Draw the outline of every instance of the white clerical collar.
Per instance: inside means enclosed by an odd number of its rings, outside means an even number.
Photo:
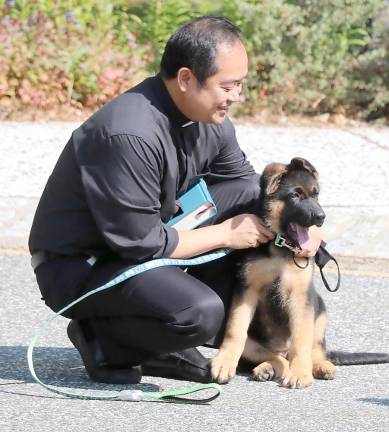
[[[182,127],[183,128],[184,128],[190,125],[196,123],[194,121],[190,121],[180,126]]]

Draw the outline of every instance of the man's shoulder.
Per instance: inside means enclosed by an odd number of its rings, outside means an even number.
[[[161,114],[153,107],[151,100],[141,93],[135,93],[128,91],[117,98],[112,104],[109,111],[109,117],[108,124],[104,125],[108,128],[110,135],[127,134],[136,135],[142,137],[149,137],[154,135],[158,125]]]
[[[200,124],[204,134],[208,136],[211,135],[215,137],[218,141],[223,142],[229,139],[235,135],[235,129],[233,124],[227,116],[224,121],[220,124],[206,123],[202,123]]]
[[[98,110],[95,114],[88,119],[84,124],[87,129],[104,131],[104,135],[108,137],[112,137],[116,135],[130,135],[137,136],[146,140],[154,138],[161,121],[162,113],[156,109],[153,103],[153,95],[150,81],[153,78],[144,81],[137,86],[121,94]]]

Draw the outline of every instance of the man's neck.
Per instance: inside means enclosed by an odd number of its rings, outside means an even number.
[[[168,92],[172,100],[178,109],[182,114],[190,119],[188,115],[185,111],[182,95],[178,87],[178,86],[177,82],[173,79],[167,80],[168,79],[163,79],[163,81]]]

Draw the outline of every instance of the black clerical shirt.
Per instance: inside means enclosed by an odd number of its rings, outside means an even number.
[[[170,97],[161,78],[157,76],[148,79],[111,101],[75,130],[64,148],[43,192],[34,219],[29,240],[30,253],[42,250],[68,255],[82,254],[100,256],[111,251],[134,263],[156,258],[170,256],[178,242],[178,235],[175,229],[165,224],[174,215],[176,198],[202,176],[208,184],[235,178],[247,178],[255,174],[238,145],[233,126],[228,118],[220,125],[190,122],[178,109]]]

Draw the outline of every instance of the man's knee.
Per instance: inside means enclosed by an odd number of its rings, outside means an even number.
[[[260,194],[259,175],[251,179],[241,179],[231,180],[215,184],[210,187],[210,192],[216,204],[217,210],[218,212],[216,216],[211,222],[211,224],[221,222],[230,217],[243,213],[255,213],[258,207]]]
[[[205,343],[215,335],[220,329],[223,324],[225,315],[225,311],[223,303],[217,295],[214,295],[189,307],[179,311],[174,314],[174,320],[169,322],[168,326],[177,336],[181,336],[189,341],[191,346],[200,345]]]
[[[252,180],[241,180],[237,185],[237,190],[236,194],[238,198],[238,202],[249,207],[258,202],[260,194],[259,178],[256,178],[256,181]]]

